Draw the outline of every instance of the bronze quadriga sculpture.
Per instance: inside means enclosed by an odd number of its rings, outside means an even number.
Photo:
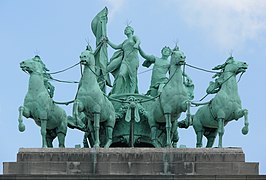
[[[215,82],[211,82],[206,92],[216,94],[213,99],[198,109],[195,115],[190,114],[191,104],[200,105],[192,102],[194,86],[189,76],[184,71],[187,63],[185,54],[176,46],[173,50],[166,46],[161,51],[161,58],[145,54],[140,46],[140,40],[134,33],[134,29],[128,25],[123,32],[127,38],[120,44],[116,45],[108,39],[106,29],[108,11],[105,7],[92,21],[92,30],[96,38],[96,48],[94,52],[89,44],[85,51],[81,52],[79,64],[83,66],[84,70],[78,85],[78,90],[74,100],[65,104],[73,103],[73,115],[67,117],[63,109],[59,108],[52,99],[54,88],[49,81],[52,78],[39,56],[21,63],[20,67],[30,75],[28,92],[24,101],[24,105],[19,108],[19,130],[23,131],[25,127],[22,122],[22,116],[33,119],[41,128],[43,147],[52,147],[52,140],[57,136],[59,140],[59,146],[63,148],[67,127],[76,128],[84,132],[84,147],[124,147],[176,147],[179,138],[177,129],[193,125],[197,136],[197,147],[202,147],[202,136],[206,136],[208,140],[207,147],[212,147],[217,133],[219,137],[218,147],[222,147],[222,139],[224,132],[224,127],[229,121],[238,119],[244,116],[245,120],[245,125],[242,131],[243,135],[248,133],[248,111],[242,108],[237,85],[236,76],[240,73],[244,73],[248,67],[246,63],[237,61],[233,57],[229,57],[224,64],[215,67],[216,77]],[[144,95],[138,93],[138,81],[139,53],[145,60],[142,66],[149,67],[153,64],[151,83],[148,92]],[[115,78],[109,94],[105,94],[106,85],[111,86],[109,75],[111,73]],[[107,49],[108,45],[116,50],[108,63]],[[178,122],[179,118],[183,112],[186,113],[186,119]]]

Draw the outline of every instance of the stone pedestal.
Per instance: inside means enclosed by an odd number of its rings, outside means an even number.
[[[246,178],[246,176],[257,176],[259,173],[259,164],[252,162],[245,162],[245,155],[241,148],[113,148],[105,149],[101,148],[97,149],[91,148],[43,148],[21,148],[17,155],[17,162],[4,162],[4,175],[10,176],[15,175],[29,175],[33,176],[37,175],[41,176],[48,175],[61,175],[61,177],[81,177],[85,176],[98,177],[132,177],[144,176],[151,177],[162,176],[167,177],[184,176],[198,176],[211,177],[216,176],[242,176]]]

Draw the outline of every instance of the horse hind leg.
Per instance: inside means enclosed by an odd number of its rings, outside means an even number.
[[[106,125],[106,131],[107,141],[104,147],[105,148],[109,148],[112,143],[113,134],[113,130],[115,123],[115,113],[114,113],[112,114],[111,114],[109,119],[107,120]]]
[[[105,148],[109,148],[112,143],[112,137],[113,131],[113,127],[107,126],[106,129],[107,141],[104,147]]]
[[[94,146],[95,148],[99,148],[100,146],[99,134],[100,124],[100,114],[99,112],[95,112],[93,113],[94,121],[94,131],[95,141]]]
[[[41,120],[41,128],[42,142],[42,146],[43,148],[47,148],[47,142],[46,138],[47,130],[46,131],[47,123],[47,119],[43,120]]]
[[[201,148],[202,146],[202,145],[203,131],[204,130],[200,131],[196,131],[197,142],[196,145],[197,148]]]
[[[62,132],[58,132],[57,135],[57,136],[59,143],[59,148],[65,148],[65,138],[66,134]]]
[[[207,141],[207,143],[206,148],[210,148],[213,147],[214,142],[217,135],[217,129],[213,130],[210,130],[212,131],[208,133],[210,134],[206,135]]]
[[[202,141],[204,129],[199,119],[195,114],[193,117],[193,127],[196,134],[196,139],[197,143],[196,141],[196,146],[197,148],[201,148],[202,146]]]
[[[48,147],[51,148],[53,147],[53,144],[52,143],[56,136],[56,134],[55,136],[53,132],[52,131],[54,130],[47,130],[46,138],[47,144]]]
[[[157,148],[161,147],[161,146],[158,141],[157,136],[157,131],[158,127],[155,125],[151,127],[151,136],[150,136],[152,144],[155,148]]]
[[[153,115],[149,114],[148,116],[147,114],[148,123],[150,127],[151,132],[150,136],[152,145],[156,148],[157,148],[161,147],[158,142],[157,137],[157,130],[158,128],[154,119]]]
[[[222,140],[224,133],[224,119],[223,118],[219,118],[218,121],[218,127],[219,141],[218,147],[221,148],[222,148]]]
[[[65,138],[67,131],[67,122],[63,121],[65,122],[62,122],[60,127],[57,128],[56,135],[58,139],[59,144],[59,148],[64,148],[65,146]]]
[[[173,147],[176,148],[177,146],[177,142],[179,141],[179,137],[177,127],[176,129],[173,133],[172,142],[173,140]]]
[[[67,122],[68,124],[67,116],[65,112],[65,111],[60,109],[61,111],[61,117],[60,115],[61,123],[59,127],[58,127],[56,131],[56,135],[58,139],[59,145],[60,148],[64,148],[65,146],[65,138],[67,131]]]

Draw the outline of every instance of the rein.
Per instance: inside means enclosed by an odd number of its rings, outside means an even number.
[[[56,74],[61,73],[73,68],[79,64],[81,63],[79,62],[65,69],[58,71],[50,73],[46,73],[48,74],[52,75],[50,74]]]
[[[184,64],[192,68],[206,72],[213,73],[219,73],[216,71],[207,70],[199,67],[197,67],[186,63]]]
[[[51,78],[51,80],[63,83],[80,83],[77,81],[69,81],[56,79],[55,78]]]
[[[52,101],[56,104],[65,105],[69,105],[70,103],[74,103],[75,100],[71,100],[71,101],[66,102],[62,102]]]
[[[212,101],[207,101],[209,102],[201,103],[192,102],[190,103],[196,106],[199,106],[208,104]],[[226,82],[232,77],[236,74],[233,74],[230,76],[219,85],[221,86]],[[204,97],[199,100],[199,102],[206,98],[209,94],[208,92]],[[229,72],[228,70],[227,72]]]
[[[197,67],[186,63],[184,64],[192,68],[206,72],[218,74],[216,73],[221,73],[216,71],[207,70],[203,68]],[[210,93],[206,93],[206,95],[202,97],[199,101],[199,102],[206,98],[209,94]],[[222,82],[220,86],[230,79],[234,74],[232,74],[232,75],[223,82]],[[205,103],[202,104],[198,103],[193,104],[196,105],[196,106],[208,104],[209,102]],[[242,72],[238,81],[239,82],[244,72]],[[228,71],[223,71],[225,72],[221,72],[224,73]]]

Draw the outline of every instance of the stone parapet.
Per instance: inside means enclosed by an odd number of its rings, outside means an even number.
[[[259,175],[259,164],[255,162],[245,162],[245,155],[241,148],[113,148],[105,149],[101,148],[97,149],[91,148],[33,148],[21,148],[17,155],[17,162],[4,162],[4,175],[20,174],[29,175],[59,175],[57,174],[64,175]]]

